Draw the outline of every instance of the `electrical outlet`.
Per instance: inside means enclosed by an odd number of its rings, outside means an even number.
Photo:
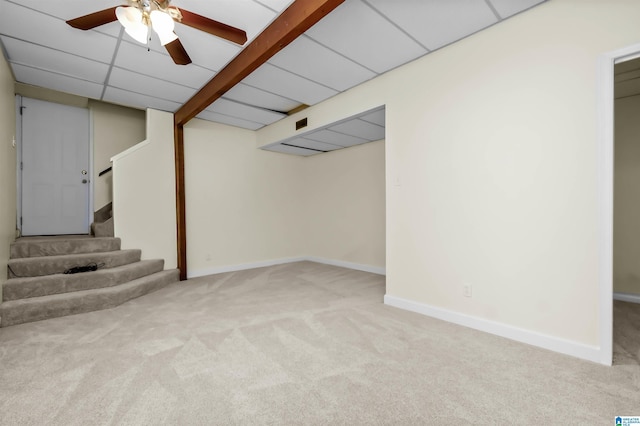
[[[465,284],[463,289],[464,293],[464,296],[467,297],[471,298],[472,296],[472,286],[469,284]]]
[[[12,141],[12,147],[15,148],[16,146],[16,141],[15,136],[13,136]]]

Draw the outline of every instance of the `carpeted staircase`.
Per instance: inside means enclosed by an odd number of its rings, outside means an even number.
[[[91,235],[98,237],[113,237],[114,233],[113,214],[112,203],[110,202],[94,213],[94,221],[91,225]]]
[[[0,326],[4,327],[22,323],[110,308],[163,287],[179,280],[179,270],[164,270],[164,260],[140,260],[141,250],[120,250],[120,238],[106,237],[75,236],[71,237],[22,237],[12,244],[8,269],[8,279],[3,285],[3,301],[0,305]],[[77,273],[64,273],[72,268],[90,266],[98,269]]]

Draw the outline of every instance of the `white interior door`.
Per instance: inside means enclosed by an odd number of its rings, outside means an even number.
[[[89,109],[75,107],[27,98],[22,98],[22,141],[21,145],[22,155],[21,173],[22,189],[22,236],[39,235],[89,234],[89,136]]]

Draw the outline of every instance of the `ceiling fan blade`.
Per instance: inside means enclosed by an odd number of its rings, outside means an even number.
[[[164,46],[169,54],[177,65],[186,65],[192,62],[190,58],[179,39],[177,39],[169,43]]]
[[[66,21],[66,23],[75,28],[84,30],[88,30],[117,20],[115,12],[116,6],[111,8],[96,12],[90,14]]]
[[[205,17],[183,9],[179,9],[183,18],[180,22],[186,25],[225,39],[238,44],[243,45],[247,40],[246,32],[242,30],[214,20]]]

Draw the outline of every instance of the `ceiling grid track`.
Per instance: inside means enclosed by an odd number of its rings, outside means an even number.
[[[268,62],[269,65],[280,70],[292,75],[294,75],[312,83],[316,84],[330,90],[334,91],[339,92],[336,88],[332,87],[318,81],[309,78],[305,76],[290,70],[284,68],[271,62]]]
[[[381,12],[375,7],[366,0],[359,0],[372,10],[379,15],[385,20],[395,27],[401,32],[420,46],[426,50],[426,54],[432,52],[433,50],[425,45],[410,34],[403,28],[393,21],[386,15]]]
[[[494,14],[495,16],[498,20],[498,22],[502,21],[503,19],[500,15],[497,10],[491,2],[490,0],[485,0],[485,2]]]
[[[239,85],[242,85],[250,87],[253,89],[272,95],[277,96],[286,100],[287,100],[298,103],[302,103],[301,101],[273,92],[270,91],[263,88],[259,87],[256,86],[243,81],[243,82],[239,83]]]
[[[100,96],[100,100],[103,100],[107,88],[109,84],[109,82],[114,65],[120,45],[122,42],[124,31],[124,27],[121,27],[112,58],[104,81],[103,86],[102,92]]]
[[[267,108],[259,106],[236,100],[222,96],[221,99],[223,99],[229,102],[231,102],[244,106],[257,109],[264,111],[269,112],[286,115],[288,113],[285,111],[281,111]]]
[[[377,76],[381,74],[365,65],[354,60],[354,59],[347,56],[339,52],[307,34],[303,34],[302,37],[305,37],[321,46],[326,49],[342,57],[376,75]]]

